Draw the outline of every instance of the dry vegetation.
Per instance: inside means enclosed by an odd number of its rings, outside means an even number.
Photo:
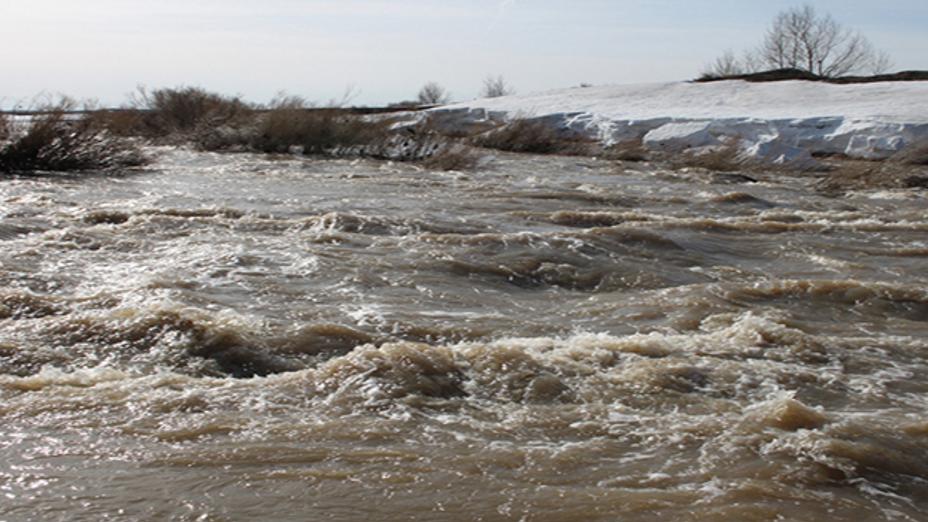
[[[96,129],[110,137],[134,137],[158,144],[190,145],[200,150],[230,152],[292,153],[333,157],[366,157],[398,161],[421,162],[427,169],[472,169],[477,163],[477,157],[471,149],[438,132],[429,122],[400,131],[392,129],[393,121],[386,116],[364,115],[336,106],[318,108],[299,97],[282,95],[265,107],[249,105],[236,97],[228,97],[191,86],[150,91],[140,89],[129,107],[88,112],[81,120],[83,127]],[[30,144],[41,140],[37,134]],[[0,133],[6,127],[1,120]]]
[[[744,161],[734,140],[709,150],[670,154],[649,150],[640,139],[629,140],[604,148],[594,141],[557,128],[543,118],[519,118],[491,129],[474,128],[465,133],[458,127],[443,125],[439,116],[422,118],[419,123],[398,125],[398,121],[385,114],[363,114],[356,110],[333,107],[317,108],[300,97],[282,96],[263,107],[249,105],[235,97],[227,97],[197,88],[180,88],[138,92],[133,107],[74,114],[74,103],[65,101],[45,108],[28,123],[0,115],[0,171],[23,172],[42,170],[109,170],[144,163],[138,142],[187,144],[202,150],[228,152],[289,153],[330,157],[362,157],[414,163],[433,170],[469,170],[480,165],[479,147],[519,153],[596,156],[609,161],[653,161],[671,168],[698,168],[713,172],[790,170]],[[822,187],[861,185],[923,186],[924,179],[912,175],[913,167],[928,165],[928,141],[913,145],[887,162],[830,162],[830,170],[841,173],[827,176]]]
[[[686,152],[675,155],[671,160],[671,164],[676,168],[698,168],[718,172],[731,172],[745,169],[750,166],[743,158],[739,157],[740,151],[735,141],[728,141],[722,145],[705,151],[691,152]]]
[[[843,158],[828,159],[829,171],[818,183],[818,188],[826,192],[838,193],[850,190],[875,189],[880,188],[892,189],[905,188],[919,188],[928,189],[928,140],[911,144],[888,159],[881,161],[855,160]]]
[[[472,139],[473,143],[480,147],[511,152],[541,154],[584,155],[591,154],[596,148],[594,143],[590,140],[565,136],[546,122],[540,119],[533,119],[519,118],[499,128],[482,134]]]
[[[642,138],[620,142],[605,148],[597,155],[603,159],[616,161],[635,162],[642,162],[649,161],[653,155],[644,145]]]
[[[248,148],[256,151],[270,153],[281,153],[294,151],[306,154],[322,155],[326,154],[337,155],[363,154],[363,149],[374,146],[386,140],[389,132],[389,122],[385,120],[369,120],[336,108],[318,109],[312,110],[311,106],[300,97],[284,97],[273,102],[268,110],[256,115],[254,129],[250,136],[246,136]]]
[[[155,90],[150,93],[141,88],[134,101],[135,107],[142,110],[140,134],[155,137],[196,138],[208,130],[223,127],[239,127],[248,123],[252,119],[253,108],[238,98],[212,93],[196,87],[182,87]]]
[[[106,171],[142,165],[148,161],[137,144],[132,140],[113,135],[95,119],[84,114],[73,114],[75,104],[67,99],[38,108],[37,113],[28,120],[14,122],[5,117],[0,124],[0,173],[28,173],[42,171]]]

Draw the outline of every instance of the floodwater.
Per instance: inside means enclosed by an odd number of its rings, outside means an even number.
[[[390,163],[309,160],[166,150],[151,171],[115,178],[53,176],[0,182],[0,520],[172,520],[185,521],[426,520],[623,521],[656,520],[928,520],[928,202],[923,191],[860,192],[835,198],[815,193],[812,178],[773,176],[752,184],[736,175],[677,172],[578,158],[503,156],[476,173],[438,173]]]

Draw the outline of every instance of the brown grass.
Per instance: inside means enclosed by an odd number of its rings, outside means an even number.
[[[474,144],[481,147],[512,152],[542,154],[587,155],[593,150],[593,143],[588,140],[565,137],[548,123],[538,119],[523,119],[515,120],[497,129],[481,134],[473,139]]]
[[[41,171],[84,171],[91,170],[106,171],[145,164],[147,160],[135,142],[115,136],[85,115],[69,114],[76,106],[70,100],[62,100],[54,104],[38,108],[35,115],[26,123],[7,125],[7,137],[0,145],[0,171],[11,173],[27,173]]]
[[[732,140],[707,152],[696,153],[686,152],[679,154],[670,161],[675,168],[699,168],[711,171],[720,172],[729,172],[743,170],[747,166],[745,161],[738,156],[740,152],[736,142]]]
[[[652,155],[650,151],[643,145],[643,140],[639,139],[625,141],[617,143],[609,147],[604,148],[599,155],[602,159],[617,161],[638,162],[648,161]]]

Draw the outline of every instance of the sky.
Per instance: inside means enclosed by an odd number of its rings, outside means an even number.
[[[433,80],[447,89],[455,101],[476,98],[485,78],[500,75],[520,93],[589,84],[639,83],[691,79],[725,49],[739,50],[756,46],[775,14],[799,2],[775,0],[248,0],[0,0],[0,25],[4,39],[0,51],[0,107],[26,103],[38,96],[62,94],[111,106],[123,104],[137,87],[196,86],[262,103],[283,92],[324,103],[349,97],[352,105],[378,105],[413,99],[422,85]],[[832,14],[843,25],[860,30],[879,48],[891,54],[897,70],[928,68],[928,0],[824,0],[808,2],[820,12]]]

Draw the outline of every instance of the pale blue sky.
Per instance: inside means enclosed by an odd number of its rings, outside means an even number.
[[[689,79],[726,48],[741,49],[755,45],[777,11],[799,4],[795,1],[677,0],[247,0],[0,0],[0,23],[4,39],[0,51],[0,98],[4,107],[44,92],[98,99],[105,104],[120,104],[137,85],[152,87],[194,85],[263,102],[282,90],[322,102],[340,97],[349,85],[357,91],[356,104],[378,104],[413,98],[423,82],[436,81],[448,88],[457,100],[475,97],[485,76],[501,74],[522,93],[580,84],[626,83]],[[846,25],[862,30],[877,47],[890,52],[898,69],[928,69],[928,0],[824,0],[809,2]]]

